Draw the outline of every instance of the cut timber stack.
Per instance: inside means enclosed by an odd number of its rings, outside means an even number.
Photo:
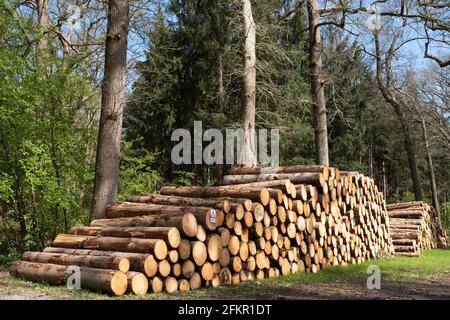
[[[316,272],[331,265],[345,265],[349,263],[360,263],[370,259],[393,254],[394,248],[389,233],[389,223],[384,200],[373,180],[354,172],[340,172],[336,167],[299,165],[273,168],[233,168],[224,179],[225,186],[211,187],[163,187],[160,195],[131,196],[125,203],[109,205],[106,210],[107,219],[95,220],[87,227],[73,227],[68,235],[57,235],[52,247],[46,248],[43,253],[28,252],[23,255],[23,260],[12,267],[14,273],[36,281],[48,281],[62,284],[67,277],[67,265],[81,266],[82,274],[97,270],[103,276],[101,283],[87,276],[82,286],[118,295],[126,291],[142,294],[149,288],[152,292],[186,291],[205,286],[216,286],[296,272]]]
[[[393,241],[396,255],[411,256],[419,256],[425,250],[436,248],[445,248],[449,246],[449,242],[447,234],[442,228],[439,222],[440,221],[434,208],[420,201],[421,202],[414,202],[400,203],[387,205],[390,223],[390,231]]]

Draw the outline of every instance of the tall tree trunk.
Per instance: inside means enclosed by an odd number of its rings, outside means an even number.
[[[384,160],[382,164],[383,178],[383,196],[385,200],[387,197],[387,189],[386,176],[386,172],[385,163]]]
[[[104,212],[105,207],[110,203],[115,202],[118,189],[120,154],[120,142],[122,127],[122,120],[125,101],[125,83],[128,25],[129,25],[129,0],[110,0],[108,10],[108,23],[106,40],[105,57],[104,78],[102,88],[102,99],[98,141],[95,172],[95,184],[92,203],[91,214],[91,219],[97,219],[105,217]]]
[[[218,70],[218,86],[219,84],[218,92],[218,96],[219,108],[220,112],[223,112],[225,108],[225,91],[223,77],[223,61],[222,54],[219,54],[218,61],[219,59]]]
[[[440,222],[440,214],[438,197],[438,193],[437,189],[435,176],[434,169],[431,152],[429,142],[427,129],[425,119],[422,119],[421,123],[422,127],[424,143],[425,145],[425,149],[427,157],[427,161],[429,170],[429,176],[430,180],[431,190],[433,205],[435,208],[437,216]]]
[[[373,160],[373,146],[371,142],[369,145],[369,177],[373,178],[374,177]]]
[[[244,133],[244,145],[241,152],[241,162],[244,166],[249,167],[256,165],[256,145],[254,133],[255,125],[256,101],[256,26],[253,18],[251,0],[242,0],[242,10],[244,21],[244,85],[243,104],[241,120]]]
[[[318,5],[316,0],[307,0],[309,31],[309,61],[311,90],[311,94],[313,105],[313,122],[315,137],[315,151],[316,164],[320,164],[329,165],[328,134],[327,127],[326,103],[322,76],[323,66],[321,53],[322,45],[320,27],[320,15],[318,11]]]
[[[395,105],[394,109],[398,116],[401,124],[403,134],[405,150],[406,150],[408,160],[415,198],[416,201],[422,201],[422,189],[417,167],[416,153],[416,149],[414,140],[411,134],[411,131],[407,120],[403,110],[400,105]]]
[[[374,32],[374,41],[376,53],[375,57],[376,61],[376,78],[378,87],[385,101],[391,105],[400,122],[404,140],[405,149],[407,154],[411,178],[413,185],[413,189],[416,201],[422,200],[422,190],[417,167],[415,144],[414,140],[411,134],[410,128],[403,109],[405,109],[395,97],[395,90],[392,83],[393,79],[391,65],[394,50],[397,38],[394,38],[394,41],[389,50],[389,51],[383,64],[382,58],[381,45],[378,32]],[[383,83],[383,69],[384,71],[386,84]]]
[[[218,94],[219,112],[223,112],[225,109],[225,91],[223,77],[223,64],[222,53],[219,53],[218,60]],[[221,185],[222,184],[223,174],[223,164],[219,163],[216,163],[215,172],[216,183],[217,185]]]
[[[62,47],[63,57],[67,59],[68,58],[70,57],[70,44],[72,40],[73,26],[73,24],[71,23],[67,23],[67,30],[65,38],[61,39],[61,43]],[[66,64],[66,61],[63,61],[64,65]],[[63,37],[61,31],[61,38]]]
[[[38,24],[40,28],[42,33],[40,37],[37,45],[39,51],[45,50],[47,48],[48,42],[47,44],[46,33],[49,25],[48,6],[48,0],[36,0],[37,11],[38,17]]]

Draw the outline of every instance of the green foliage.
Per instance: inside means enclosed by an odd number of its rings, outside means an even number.
[[[87,223],[94,170],[99,98],[99,91],[89,78],[89,67],[82,54],[61,58],[59,43],[51,30],[48,35],[49,48],[42,50],[36,48],[40,35],[32,12],[17,14],[14,1],[1,0],[0,37],[0,174],[0,252],[12,257],[21,250],[42,248],[59,232],[65,232],[72,224]],[[133,85],[126,108],[118,200],[123,200],[132,194],[157,191],[165,183],[181,185],[212,185],[219,181],[227,166],[186,165],[176,166],[171,163],[171,134],[177,127],[192,130],[194,120],[202,120],[204,128],[237,128],[240,124],[243,81],[243,23],[240,2],[233,0],[172,0],[160,2],[155,19],[150,20],[149,41],[145,59],[137,64],[138,79]],[[346,170],[357,170],[374,177],[380,189],[386,188],[389,202],[413,200],[410,177],[401,129],[397,117],[379,94],[371,65],[367,63],[360,47],[332,25],[322,28],[325,88],[331,164]],[[256,128],[278,128],[281,134],[280,161],[282,165],[314,163],[315,145],[308,68],[308,35],[305,10],[293,10],[298,2],[291,0],[282,1],[263,0],[252,2],[257,32],[256,54],[257,58]],[[435,142],[432,146],[440,197],[447,199],[450,185],[449,154]],[[418,150],[418,162],[421,178],[424,182],[429,178],[419,130],[413,120],[409,118]],[[448,225],[450,207],[446,202],[442,209]],[[430,129],[430,136],[435,139],[437,134]]]
[[[13,194],[12,185],[12,180],[13,178],[6,173],[2,172],[0,175],[0,202],[7,203],[13,200],[14,192]]]
[[[415,196],[413,192],[409,191],[402,191],[404,192],[400,192],[392,193],[390,198],[388,202],[391,203],[410,202],[415,201]]]
[[[129,141],[139,140],[131,146],[137,150],[150,152],[155,158],[152,168],[160,172],[166,180],[182,184],[211,184],[220,179],[220,171],[226,172],[227,167],[220,168],[203,165],[187,166],[174,166],[170,161],[170,152],[174,143],[169,143],[171,134],[176,127],[192,130],[194,120],[202,121],[204,130],[211,127],[222,129],[239,126],[243,76],[242,47],[243,28],[239,3],[229,0],[215,1],[179,0],[162,5],[151,31],[147,59],[138,66],[139,78],[134,87],[126,114],[125,124]],[[396,116],[381,96],[374,78],[372,66],[367,63],[358,44],[350,41],[346,34],[333,27],[323,27],[324,46],[323,51],[325,88],[329,125],[330,163],[344,170],[355,170],[374,177],[381,190],[386,189],[390,201],[401,199],[399,195],[412,189],[400,127]],[[294,1],[264,1],[253,2],[253,13],[257,27],[257,87],[256,128],[279,128],[281,137],[280,164],[310,164],[315,162],[314,133],[312,122],[308,65],[308,35],[306,31],[306,18],[303,11],[297,11],[288,19],[279,18],[296,6]],[[183,172],[190,173],[187,179],[176,177]],[[422,179],[426,178],[424,167],[421,163]],[[224,86],[221,97],[220,82]],[[449,163],[447,158],[442,163]]]
[[[0,266],[5,266],[7,267],[14,262],[20,260],[20,258],[22,254],[14,249],[10,250],[9,251],[6,255],[0,254]],[[6,239],[0,239],[0,248],[4,247],[6,244],[2,242],[6,241]]]
[[[172,131],[177,128],[192,129],[194,120],[204,121],[204,130],[208,127],[220,127],[227,123],[231,124],[236,118],[237,104],[230,100],[229,105],[235,105],[235,109],[220,110],[217,93],[217,76],[220,65],[218,61],[223,61],[223,66],[229,66],[230,55],[223,48],[229,34],[226,30],[229,23],[226,7],[222,1],[171,1],[165,9],[177,18],[169,21],[167,16],[160,10],[150,34],[151,40],[146,60],[138,65],[139,79],[134,86],[132,95],[126,112],[125,125],[128,139],[133,140],[139,139],[139,143],[133,143],[134,148],[146,149],[156,156],[154,168],[160,171],[169,180],[176,179],[176,171],[192,171],[192,167],[173,167],[170,159],[171,145],[170,140]],[[196,168],[198,179],[202,179],[202,168]],[[237,85],[230,79],[224,78],[227,84]],[[232,73],[224,69],[224,74]]]
[[[170,161],[170,152],[173,146],[170,142],[171,132],[177,128],[192,129],[194,120],[203,121],[203,130],[212,127],[222,129],[239,126],[242,85],[242,35],[243,29],[240,7],[235,1],[226,0],[216,1],[178,0],[162,5],[151,31],[147,59],[138,66],[139,78],[134,87],[126,114],[125,124],[129,141],[139,140],[131,146],[137,150],[145,150],[156,156],[152,168],[160,172],[165,179],[176,183],[209,185],[214,181],[218,181],[220,169],[203,165],[187,166],[174,166]],[[349,41],[342,32],[330,27],[324,29],[324,73],[329,124],[330,163],[344,170],[356,170],[374,177],[379,184],[385,180],[389,196],[409,190],[411,185],[407,168],[399,125],[393,112],[380,95],[373,74],[373,68],[366,62],[358,45]],[[256,116],[257,128],[279,128],[281,137],[280,154],[280,164],[314,164],[314,134],[312,123],[308,66],[308,35],[306,31],[306,18],[303,11],[297,11],[288,19],[279,18],[285,13],[292,10],[295,5],[294,1],[264,1],[253,2],[253,13],[257,27],[257,101]],[[182,172],[188,172],[190,177],[181,180],[176,176]],[[223,97],[219,92],[223,82]]]
[[[285,165],[304,164],[309,164],[314,163],[315,159],[314,158],[315,151],[314,146],[314,133],[313,128],[309,126],[304,126],[299,123],[296,127],[292,128],[292,131],[285,132],[285,131],[281,133],[280,142],[281,142],[280,149],[280,155],[284,161]]]
[[[441,221],[444,229],[449,230],[450,232],[450,202],[447,202],[440,204],[440,211]]]
[[[155,167],[167,180],[184,184],[210,184],[217,180],[219,170],[202,165],[190,166],[173,166],[170,160],[170,152],[173,146],[169,138],[175,128],[193,129],[193,120],[203,121],[203,130],[213,127],[222,130],[239,127],[243,79],[242,52],[243,29],[240,8],[236,1],[225,0],[217,1],[180,0],[171,2],[159,11],[150,35],[151,40],[145,61],[138,66],[139,80],[135,83],[126,115],[127,140],[142,139],[132,148],[145,149],[155,155]],[[254,14],[257,25],[257,128],[280,128],[282,138],[281,163],[302,158],[305,163],[311,161],[312,135],[307,99],[307,87],[305,68],[307,57],[304,47],[305,37],[298,32],[303,28],[304,20],[302,14],[287,22],[279,17],[293,4],[286,2],[258,1],[254,6]],[[187,177],[179,176],[182,172],[190,173]],[[295,153],[291,149],[295,145]]]
[[[330,138],[329,142],[330,150],[330,157],[332,164],[338,166],[342,169],[359,171],[368,174],[368,164],[366,160],[369,146],[373,144],[372,140],[379,132],[368,119],[372,118],[374,113],[374,100],[378,98],[377,94],[378,90],[374,84],[370,70],[364,63],[357,43],[352,43],[338,31],[328,27],[323,34],[325,34],[324,67],[329,82],[325,88],[327,99],[327,107],[330,125],[329,130]],[[368,134],[371,130],[373,134]]]
[[[412,193],[413,192],[407,191],[403,193],[401,197],[400,197],[398,202],[409,202],[414,201],[415,197],[414,199],[414,194]]]
[[[157,171],[152,169],[155,159],[153,154],[146,150],[140,150],[132,149],[132,142],[123,141],[122,146],[122,157],[120,167],[120,175],[118,201],[124,201],[128,196],[144,193],[153,193],[160,187],[162,179]]]
[[[87,221],[86,205],[89,201],[84,194],[89,193],[93,178],[93,166],[96,137],[96,124],[93,118],[97,111],[98,94],[97,90],[87,77],[81,61],[76,68],[50,53],[39,51],[32,45],[37,39],[34,23],[30,16],[16,15],[14,11],[5,7],[7,13],[0,20],[0,109],[0,158],[0,232],[5,242],[0,244],[0,253],[10,255],[22,250],[43,248],[58,232],[65,232],[73,224]]]
[[[195,175],[193,172],[189,172],[183,171],[179,170],[181,171],[174,171],[174,177],[171,182],[172,185],[191,186],[193,185],[193,181],[195,177]]]

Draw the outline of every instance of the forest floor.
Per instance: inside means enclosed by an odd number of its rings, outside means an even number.
[[[72,291],[64,287],[49,286],[45,284],[38,284],[11,277],[7,271],[0,271],[0,299],[115,299],[119,300],[124,299],[450,299],[450,250],[432,250],[426,252],[419,258],[398,257],[389,259],[372,260],[358,265],[350,265],[346,267],[333,267],[315,274],[299,273],[261,281],[253,281],[234,286],[202,289],[183,294],[179,293],[170,295],[164,294],[151,294],[141,297],[128,295],[120,298],[114,298],[84,290]],[[372,274],[367,272],[370,266],[379,266],[381,273],[381,288],[369,290],[367,286],[367,279]]]

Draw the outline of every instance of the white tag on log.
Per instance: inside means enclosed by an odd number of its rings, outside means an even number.
[[[212,224],[216,224],[217,222],[217,218],[216,211],[215,209],[211,209],[210,219],[210,223]]]

